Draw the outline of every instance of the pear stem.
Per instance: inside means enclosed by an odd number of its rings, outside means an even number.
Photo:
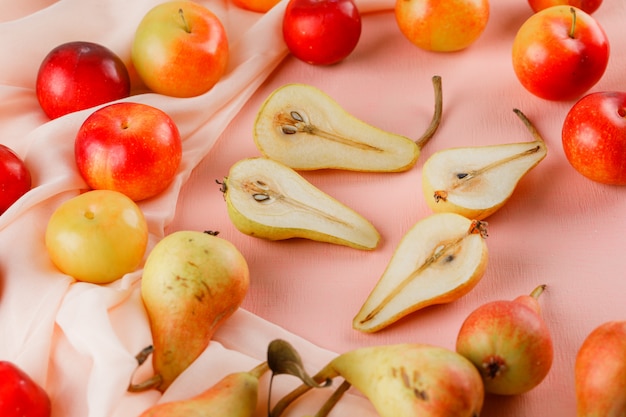
[[[302,384],[290,392],[278,401],[269,413],[269,417],[277,417],[281,416],[288,407],[295,401],[313,388],[306,384]]]
[[[261,378],[268,370],[269,372],[269,365],[267,361],[265,361],[260,363],[255,367],[249,371],[250,374],[257,379]]]
[[[570,7],[570,11],[572,15],[572,22],[569,33],[569,37],[572,39],[576,38],[575,37],[575,32],[577,20],[577,15],[575,10],[574,7]]]
[[[153,345],[149,345],[140,351],[135,357],[136,360],[139,366],[143,364],[153,352],[154,351],[154,347]]]
[[[542,284],[537,287],[531,292],[530,296],[536,299],[538,299],[541,294],[543,293],[547,286],[548,285]]]
[[[132,393],[142,392],[151,389],[156,389],[162,382],[162,378],[160,374],[156,374],[148,379],[140,383],[136,384],[130,383],[127,389],[128,392],[134,392]]]
[[[315,415],[315,417],[327,417],[330,412],[343,396],[343,395],[352,385],[347,381],[345,379],[342,383],[333,393],[318,411]]]
[[[535,140],[540,142],[545,143],[544,139],[534,125],[522,111],[516,108],[512,109],[516,115],[520,118]]]
[[[137,384],[133,384],[132,381],[134,375],[138,367],[142,365],[150,356],[153,353],[154,349],[153,345],[150,345],[143,349],[135,356],[138,366],[133,372],[131,376],[131,381],[127,389],[128,392],[140,392],[155,388],[156,388],[162,383],[162,379],[161,375],[157,374],[142,382]]]
[[[442,89],[442,83],[441,76],[432,76],[432,83],[434,88],[435,98],[435,110],[429,126],[419,139],[415,141],[419,148],[422,149],[434,135],[438,129],[440,125],[442,117],[443,98]]]
[[[292,403],[312,389],[317,387],[304,383],[299,386],[287,394],[279,400],[269,413],[268,417],[280,417],[284,412]],[[329,364],[312,377],[314,381],[323,386],[328,386],[334,377],[338,376],[338,375]],[[341,391],[341,387],[336,390]],[[325,385],[320,384],[325,383]]]

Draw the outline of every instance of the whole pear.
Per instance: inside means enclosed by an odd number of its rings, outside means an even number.
[[[626,321],[610,321],[600,325],[587,336],[578,351],[575,363],[575,383],[577,406],[577,417],[621,417],[626,416]]]
[[[169,402],[156,405],[143,412],[139,417],[203,417],[210,416],[245,417],[252,417],[257,407],[259,378],[269,369],[265,361],[249,372],[237,372],[229,374],[205,391],[189,399]]]
[[[141,285],[141,295],[149,317],[151,332],[153,338],[152,363],[155,375],[143,384],[130,387],[131,392],[155,387],[162,392],[205,350],[218,327],[237,310],[245,298],[249,285],[249,270],[245,258],[232,243],[213,234],[196,231],[178,231],[167,236],[155,245],[145,263]]]
[[[320,383],[339,376],[345,380],[337,391],[345,392],[348,383],[367,397],[381,417],[410,417],[414,416],[429,417],[442,416],[475,417],[479,415],[484,401],[484,389],[480,374],[470,361],[453,351],[441,347],[424,344],[407,343],[391,345],[373,346],[356,349],[337,356],[312,378]],[[311,387],[294,389],[294,395],[288,395],[276,405],[270,416],[278,417],[288,405]]]
[[[538,385],[547,375],[551,367],[553,359],[553,343],[549,329],[541,317],[538,298],[545,288],[542,284],[529,295],[520,296],[512,300],[503,300],[486,303],[472,312],[463,323],[459,332],[456,343],[456,351],[472,361],[481,373],[484,383],[486,392],[503,395],[514,395],[526,392]]]

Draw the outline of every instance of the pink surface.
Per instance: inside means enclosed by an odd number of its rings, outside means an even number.
[[[280,7],[265,16],[241,12],[222,2],[215,4],[233,38],[234,61],[224,82],[206,96],[185,101],[146,94],[134,98],[168,110],[179,124],[185,140],[184,163],[176,183],[161,197],[141,204],[151,225],[152,245],[164,234],[179,229],[215,230],[238,246],[251,267],[251,288],[242,310],[220,331],[206,353],[161,397],[155,392],[136,395],[124,393],[136,353],[151,341],[138,290],[140,270],[107,287],[76,283],[51,267],[41,240],[50,211],[84,185],[71,165],[71,135],[89,111],[49,123],[39,111],[34,96],[34,73],[44,53],[61,40],[82,36],[112,45],[126,58],[129,37],[138,18],[155,2],[109,2],[108,12],[123,4],[128,14],[117,23],[115,11],[103,17],[109,25],[88,25],[81,17],[95,14],[84,2],[63,0],[46,10],[43,4],[13,5],[0,27],[0,142],[15,148],[33,168],[36,188],[0,219],[0,359],[15,360],[51,392],[55,417],[135,416],[154,402],[188,396],[232,370],[246,370],[263,358],[266,342],[277,336],[289,339],[299,347],[308,368],[313,371],[336,353],[363,346],[402,342],[422,342],[453,348],[457,331],[467,314],[484,302],[528,293],[540,283],[548,286],[540,301],[555,344],[555,363],[545,382],[527,394],[510,398],[487,396],[483,416],[571,416],[575,413],[573,370],[575,354],[585,336],[600,323],[626,317],[623,255],[626,201],[623,188],[598,185],[578,175],[565,160],[560,141],[560,126],[572,103],[548,102],[531,96],[518,84],[511,67],[510,48],[516,30],[532,12],[524,0],[492,1],[490,22],[483,36],[466,51],[450,54],[427,53],[411,45],[398,31],[389,1],[359,3],[365,12],[362,37],[356,51],[345,61],[333,67],[313,67],[287,56],[279,37]],[[274,89],[288,82],[304,82],[321,88],[354,115],[375,126],[412,137],[420,136],[431,118],[433,103],[431,76],[442,75],[444,100],[443,123],[413,169],[400,174],[368,174],[333,171],[303,173],[310,181],[368,218],[382,234],[381,247],[371,252],[301,240],[269,242],[242,235],[231,225],[218,184],[235,160],[260,155],[252,140],[252,125],[260,104]],[[511,109],[520,108],[534,123],[548,144],[548,157],[522,180],[508,204],[488,219],[490,260],[484,278],[472,292],[452,304],[427,308],[378,333],[366,336],[351,329],[352,319],[382,273],[401,237],[415,222],[430,214],[420,190],[421,165],[432,152],[454,146],[482,145],[531,140],[528,133]],[[607,0],[595,14],[611,40],[612,54],[606,74],[593,91],[622,89],[626,82],[626,49],[623,42],[624,2]],[[370,406],[354,392],[332,415],[375,415]],[[52,22],[69,12],[76,20],[77,28]],[[311,413],[316,405],[305,403],[287,415]],[[25,39],[24,55],[17,54],[16,33]],[[40,8],[40,14],[26,15]]]

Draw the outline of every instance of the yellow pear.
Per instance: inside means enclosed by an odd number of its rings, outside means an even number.
[[[222,186],[230,219],[238,230],[248,235],[271,240],[280,240],[292,238],[305,238],[317,241],[343,245],[364,250],[371,250],[377,247],[380,237],[379,233],[371,223],[362,216],[313,185],[291,168],[267,158],[259,157],[243,159],[233,165],[224,179]]]
[[[284,85],[273,92],[261,106],[254,124],[254,137],[255,143],[264,156],[282,163],[296,170],[311,170],[329,168],[369,172],[396,172],[408,170],[415,164],[423,147],[435,133],[441,120],[442,105],[441,88],[441,78],[435,75],[433,82],[436,97],[434,115],[430,125],[421,138],[416,141],[406,137],[379,129],[351,115],[332,98],[314,86],[297,83]]]
[[[237,372],[229,374],[205,391],[194,397],[188,399],[158,404],[143,412],[139,417],[203,417],[212,416],[235,417],[253,417],[258,401],[258,391],[259,379],[268,369],[267,363],[263,362],[249,372]]]
[[[475,220],[483,220],[501,208],[510,198],[521,179],[547,155],[546,144],[533,125],[521,111],[514,109],[515,112],[525,124],[532,134],[535,140],[530,142],[515,143],[481,146],[452,148],[439,151],[431,155],[424,164],[422,172],[422,189],[427,203],[434,212],[454,212]]]
[[[485,238],[487,235],[485,223],[467,218],[454,213],[436,213],[418,221],[402,238],[385,270],[353,321],[353,329],[365,332],[375,332],[395,322],[410,313],[431,305],[451,302],[468,293],[481,279],[486,269],[488,254]]]
[[[232,243],[207,232],[191,231],[177,231],[165,237],[154,246],[146,261],[141,282],[141,295],[148,314],[153,342],[151,349],[154,376],[142,383],[130,386],[129,391],[138,391],[155,388],[162,392],[205,350],[217,328],[237,310],[245,298],[249,285],[249,270],[245,258]]]
[[[345,380],[316,415],[324,417],[340,399],[343,394],[351,385],[367,397],[381,417],[439,417],[443,416],[470,417],[478,416],[482,408],[484,400],[484,386],[479,372],[471,362],[456,352],[440,347],[424,344],[407,343],[400,344],[364,347],[344,353],[336,357],[312,378],[319,383],[340,377]],[[272,410],[271,417],[278,417],[297,399],[314,387],[304,384],[281,399]]]

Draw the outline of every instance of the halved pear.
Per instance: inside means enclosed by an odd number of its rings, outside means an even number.
[[[328,95],[315,87],[297,83],[284,85],[273,92],[260,107],[254,126],[254,136],[255,144],[264,156],[282,163],[296,170],[312,170],[329,168],[367,172],[396,172],[408,170],[415,164],[423,147],[435,133],[440,123],[442,110],[441,79],[438,75],[433,80],[436,99],[435,110],[430,126],[420,139],[415,141],[407,137],[385,131],[366,123],[350,114]]]
[[[488,252],[485,239],[487,235],[486,224],[454,213],[435,213],[417,222],[402,238],[383,274],[353,320],[353,329],[365,332],[375,332],[384,328],[411,313],[431,305],[447,303],[454,301],[472,290],[481,279],[486,269]]]
[[[280,163],[267,158],[259,157],[244,159],[234,164],[222,183],[222,187],[231,220],[237,229],[248,235],[271,240],[279,240],[297,237],[342,245],[365,250],[376,249],[381,236],[373,225],[358,213],[316,187],[292,169]]]
[[[446,149],[435,153],[428,158],[423,167],[422,174],[422,189],[427,203],[434,212],[455,212],[471,219],[482,220],[500,209],[510,198],[521,179],[547,155],[547,147],[542,137],[526,116],[518,109],[513,110],[525,124],[535,139],[531,142],[515,143]]]

